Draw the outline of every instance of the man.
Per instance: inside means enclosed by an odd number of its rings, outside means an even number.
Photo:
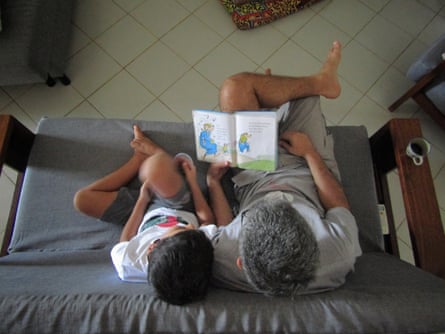
[[[207,179],[211,204],[218,226],[222,226],[213,240],[215,258],[213,268],[214,283],[219,286],[242,291],[261,292],[268,295],[293,295],[323,291],[335,288],[344,283],[346,275],[353,269],[356,257],[361,255],[356,222],[349,209],[349,205],[339,181],[339,174],[334,155],[332,136],[327,132],[318,97],[336,98],[341,90],[336,72],[341,58],[341,44],[336,41],[329,52],[327,59],[319,72],[311,76],[298,78],[274,76],[268,70],[265,75],[250,73],[237,74],[225,80],[220,93],[220,108],[225,112],[279,108],[280,158],[279,168],[275,172],[239,171],[233,178],[235,194],[239,202],[240,212],[235,218],[221,185],[221,179],[230,166],[226,163],[213,164],[209,169]]]

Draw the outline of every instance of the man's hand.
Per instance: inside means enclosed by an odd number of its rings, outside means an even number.
[[[327,210],[337,207],[343,207],[347,209],[350,209],[348,201],[341,185],[328,168],[320,155],[312,143],[309,137],[304,133],[292,131],[286,131],[280,138],[280,146],[287,150],[290,153],[297,156],[303,157],[306,161],[313,177],[322,205]]]
[[[299,156],[305,158],[309,155],[315,152],[315,149],[309,137],[305,133],[292,131],[286,131],[281,135],[279,145],[290,153],[294,155]]]

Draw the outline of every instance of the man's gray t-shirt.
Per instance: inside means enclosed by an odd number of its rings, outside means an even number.
[[[293,194],[282,192],[273,192],[262,197],[274,199],[279,198],[289,200],[298,211],[306,220],[314,233],[320,252],[320,260],[315,279],[303,293],[313,293],[333,289],[343,284],[346,276],[349,271],[353,270],[356,257],[362,255],[358,240],[358,232],[354,217],[346,208],[335,208],[328,211],[323,219],[314,207],[307,206],[306,203],[301,204],[296,202]],[[237,267],[236,261],[239,256],[239,237],[242,227],[240,216],[239,214],[232,223],[224,227],[219,228],[213,239],[214,252],[213,281],[216,286],[236,290],[252,292],[257,292],[248,282],[242,270]]]

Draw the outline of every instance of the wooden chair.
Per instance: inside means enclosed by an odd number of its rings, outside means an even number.
[[[407,73],[407,77],[416,82],[414,86],[412,87],[389,107],[390,112],[394,111],[409,98],[413,98],[420,107],[425,112],[445,130],[445,33],[412,64]]]

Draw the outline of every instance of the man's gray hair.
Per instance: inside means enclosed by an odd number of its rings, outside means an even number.
[[[259,291],[267,295],[285,295],[294,296],[307,287],[308,283],[314,279],[319,260],[319,249],[314,234],[306,221],[289,202],[282,200],[270,202],[262,201],[258,204],[244,213],[242,220],[243,225],[240,240],[240,254],[244,271],[250,284]]]

